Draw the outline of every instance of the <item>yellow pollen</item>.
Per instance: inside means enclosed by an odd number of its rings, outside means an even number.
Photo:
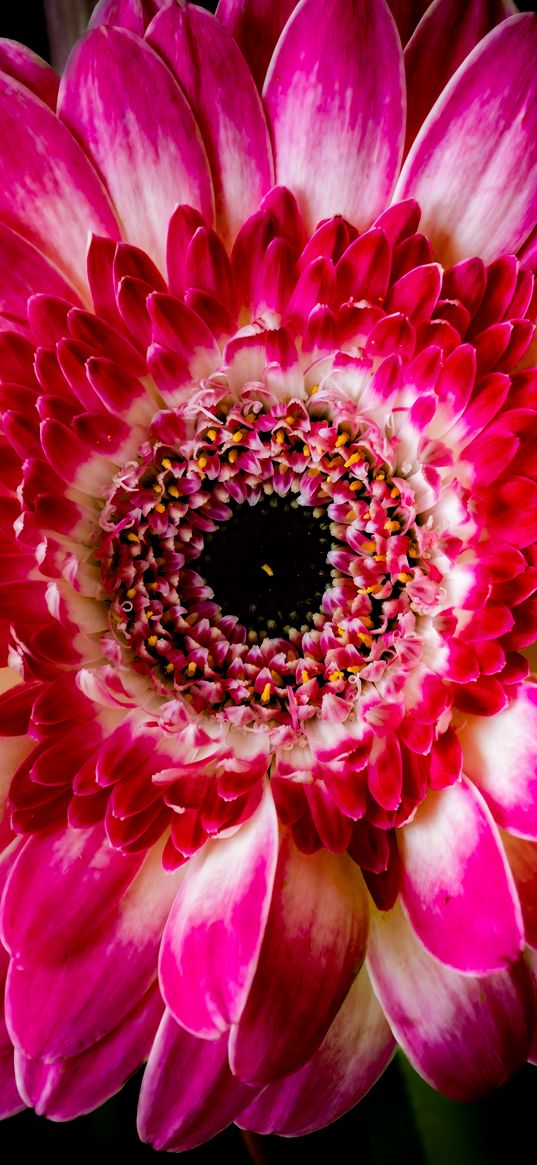
[[[378,583],[370,587],[370,593],[375,594],[379,593],[382,589],[382,584]]]
[[[408,550],[408,555],[411,557],[417,557],[419,554],[419,549],[416,543],[411,543]]]
[[[295,418],[292,414],[288,414],[285,418],[285,422],[290,425],[294,424]]]
[[[362,488],[363,483],[359,480],[354,480],[350,485],[350,490],[352,491],[356,491]]]
[[[382,562],[386,561],[386,555],[384,554],[375,554],[374,557],[375,561]]]
[[[148,620],[153,617],[154,613],[152,609],[148,608],[150,609],[146,609],[145,614],[146,619]]]
[[[344,637],[347,633],[345,628],[341,626],[337,626],[337,633],[340,637]]]
[[[398,488],[394,487],[391,491],[390,496],[395,499],[396,499],[400,496],[400,492]]]
[[[157,493],[161,493],[163,490],[163,485],[159,482],[158,482],[153,485],[153,490]]]
[[[369,629],[373,626],[373,622],[371,618],[367,616],[363,617],[362,617],[361,621],[363,626]]]
[[[261,568],[268,576],[272,577],[274,576],[274,572],[270,566],[270,565],[265,563],[261,567]]]
[[[329,674],[329,682],[336,682],[339,680],[344,678],[344,674],[341,670],[337,670]]]
[[[310,392],[310,396],[312,396],[316,394],[319,390],[319,386],[318,384],[314,384],[311,389]]]
[[[171,497],[175,498],[179,498],[179,491],[175,485],[172,485],[168,487],[168,492]]]
[[[159,583],[155,582],[151,582],[147,584],[147,589],[153,591],[158,590]]]
[[[171,459],[165,458],[162,462],[162,467],[168,470],[172,468],[172,464],[170,460]]]
[[[212,441],[216,440],[217,436],[217,431],[214,429],[209,429],[207,432],[207,438],[211,441]]]
[[[385,470],[379,470],[375,472],[375,479],[379,481],[384,481],[386,478],[386,474]]]
[[[163,514],[166,510],[166,506],[163,503],[158,503],[155,507],[156,512]]]
[[[230,464],[234,464],[237,460],[240,452],[236,449],[230,449],[228,456],[228,460]]]
[[[275,435],[275,439],[278,444],[283,444],[285,439],[285,435],[284,431],[280,429],[280,430],[277,431]]]
[[[246,414],[245,419],[248,423],[253,424],[255,421],[255,414],[251,413]]]
[[[140,541],[139,537],[135,534],[133,532],[129,532],[127,535],[127,540],[132,543],[139,543]]]
[[[412,578],[411,574],[404,572],[400,572],[397,576],[398,581],[403,584],[410,582]]]
[[[194,675],[197,669],[197,665],[194,661],[190,661],[187,666],[186,671],[187,675],[191,677]]]
[[[361,550],[368,554],[372,553],[375,549],[375,542],[371,540],[365,540],[361,545]]]
[[[321,471],[319,467],[317,466],[311,466],[307,471],[310,476],[314,476],[319,475]],[[309,449],[308,452],[309,454]]]
[[[366,521],[370,520],[371,518],[371,513],[368,511],[366,511],[363,515],[363,520]]]
[[[364,664],[357,664],[355,665],[351,665],[346,668],[347,672],[352,674],[356,674],[363,670]]]
[[[271,686],[268,681],[265,685],[261,694],[261,703],[268,703],[270,699],[271,695]]]
[[[158,641],[158,637],[155,635],[153,635],[148,637],[147,642],[149,647],[155,647]]]
[[[384,525],[384,529],[389,532],[395,532],[400,530],[400,523],[395,520],[388,520]]]
[[[349,457],[345,463],[345,468],[348,468],[361,461],[362,461],[362,456],[360,452],[355,452]]]
[[[302,684],[306,684],[309,680],[309,674],[306,670],[302,670],[301,675],[301,682]]]
[[[372,637],[368,635],[363,633],[359,633],[358,638],[363,642],[364,646],[368,647],[368,648],[372,646],[372,641],[373,643]]]
[[[132,587],[127,590],[126,594],[128,599],[133,599],[136,595],[136,588]]]
[[[197,464],[199,468],[203,469],[206,467],[207,463],[207,459],[208,458],[203,455],[197,459]]]
[[[311,452],[309,447],[306,443],[303,447],[302,452],[304,456],[309,457]]]
[[[336,447],[339,448],[347,444],[349,440],[349,435],[346,433],[342,433],[337,436],[336,442]]]
[[[173,663],[168,663],[165,669],[168,674],[169,674],[174,671],[174,667]]]
[[[232,439],[235,444],[239,443],[243,440],[244,434],[243,430],[239,429],[233,434]]]

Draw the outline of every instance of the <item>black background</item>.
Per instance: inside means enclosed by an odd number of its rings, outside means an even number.
[[[353,1112],[329,1128],[306,1138],[291,1139],[250,1137],[247,1144],[234,1126],[206,1145],[181,1156],[186,1165],[209,1165],[223,1161],[239,1165],[274,1163],[281,1165],[303,1165],[316,1157],[323,1161],[349,1159],[349,1165],[499,1165],[520,1155],[534,1157],[536,1140],[534,1115],[537,1107],[537,1069],[528,1065],[503,1088],[484,1100],[467,1106],[450,1102],[430,1089],[410,1067],[402,1056],[398,1056],[372,1091]],[[132,1162],[156,1160],[155,1151],[138,1141],[135,1127],[137,1098],[141,1074],[136,1075],[119,1094],[94,1113],[65,1124],[52,1124],[28,1110],[0,1124],[0,1160],[6,1165],[42,1154],[60,1164],[79,1161]],[[43,6],[38,0],[20,0],[16,4],[3,0],[0,11],[0,35],[22,41],[49,60],[49,50]],[[520,3],[518,8],[537,11],[537,3]]]

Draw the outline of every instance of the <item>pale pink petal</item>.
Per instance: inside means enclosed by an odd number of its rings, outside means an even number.
[[[55,111],[59,82],[59,78],[47,62],[40,57],[25,45],[12,40],[0,38],[0,71],[19,81],[38,96],[42,101]]]
[[[165,1001],[177,1020],[195,1034],[216,1038],[240,1017],[254,975],[269,908],[276,863],[278,838],[277,822],[272,795],[267,785],[263,799],[255,815],[230,838],[208,843],[200,855],[192,860],[184,883],[171,912],[164,935],[160,959],[160,977]]]
[[[537,722],[537,685],[528,683],[520,686],[513,701],[493,719],[469,716],[460,733],[464,755],[465,771],[482,793],[499,825],[522,836],[537,838],[537,767],[536,744]]]
[[[232,36],[212,14],[195,5],[172,5],[160,12],[148,29],[147,39],[174,71],[189,102],[201,130],[213,177],[215,196],[217,225],[225,241],[231,244],[242,224],[256,210],[261,199],[273,183],[272,155],[262,104],[245,61]]]
[[[267,1083],[302,1066],[319,1047],[347,993],[364,957],[368,922],[367,895],[357,868],[347,855],[333,855],[323,849],[313,854],[300,853],[289,834],[282,837],[271,906],[256,972],[244,1011],[230,1038],[230,1062],[233,1072],[250,1083]]]
[[[215,1135],[235,1118],[255,1094],[255,1090],[233,1077],[228,1063],[226,1034],[212,1041],[196,1038],[175,1022],[170,1012],[166,1012],[157,1034],[143,1079],[139,1104],[138,1129],[141,1139],[159,1150],[181,1151],[195,1147]]]
[[[81,1055],[69,1059],[49,1061],[30,1058],[20,1051],[15,1052],[15,1071],[19,1090],[27,1104],[35,1108],[38,1114],[56,1121],[66,1121],[93,1110],[118,1091],[130,1076],[148,1056],[162,1014],[163,1006],[158,985],[154,984],[117,1028]]]
[[[287,1136],[301,1136],[314,1131],[339,1118],[359,1101],[384,1070],[394,1050],[395,1042],[380,1006],[372,990],[365,966],[356,978],[344,1002],[318,1050],[299,1071],[274,1084],[269,1084],[235,1121],[240,1127],[261,1133],[276,1133]]]
[[[516,960],[524,943],[520,905],[499,837],[487,809],[475,789],[462,781],[439,792],[430,791],[411,823],[402,829],[398,838],[401,857],[401,889],[402,899],[414,929],[426,948],[444,963],[461,971],[482,973],[501,969]]]
[[[229,30],[241,50],[249,65],[258,89],[262,88],[269,62],[275,46],[285,24],[296,5],[297,0],[219,0],[216,13],[217,17]]]
[[[176,203],[187,202],[200,210],[211,224],[213,213],[212,187],[204,151],[192,113],[174,78],[150,46],[126,30],[102,27],[92,32],[76,46],[70,58],[60,86],[59,109],[61,116],[87,148],[104,179],[118,212],[125,239],[147,251],[160,269],[165,270],[165,249],[168,223]]]
[[[78,144],[67,129],[45,105],[20,83],[4,74],[0,74],[0,215],[2,221],[23,235],[46,255],[84,295],[86,287],[85,260],[88,232],[93,232],[118,238],[118,229],[108,197],[97,175]]]
[[[431,239],[436,254],[447,266],[468,255],[479,255],[488,263],[502,253],[515,251],[526,238],[537,220],[537,137],[534,120],[537,115],[537,73],[534,66],[537,47],[537,17],[526,12],[508,19],[491,32],[473,51],[437,101],[418,136],[403,167],[393,198],[415,197],[422,207],[421,228]]]
[[[453,1100],[476,1100],[504,1082],[526,1060],[534,1024],[534,998],[529,974],[523,959],[508,969],[483,977],[460,974],[437,961],[422,946],[406,920],[400,907],[396,906],[390,913],[374,914],[367,961],[373,984],[394,1034],[415,1067],[433,1086]]]
[[[312,230],[320,219],[340,213],[361,229],[368,227],[390,199],[401,158],[404,110],[401,50],[393,21],[383,2],[372,5],[366,0],[337,0],[327,5],[324,0],[304,0],[291,18],[280,41],[268,71],[264,94],[274,144],[277,181],[289,187],[297,197],[308,227]]]
[[[511,0],[473,0],[472,4],[464,0],[435,0],[429,6],[404,51],[405,68],[407,80],[407,120],[406,149],[409,149],[431,108],[461,63],[486,34],[499,23],[517,11]]]
[[[119,903],[90,935],[87,942],[67,944],[63,957],[54,959],[45,952],[40,958],[13,959],[9,970],[6,991],[6,1019],[13,1043],[28,1055],[37,1058],[73,1057],[82,1053],[115,1028],[138,1002],[156,979],[158,950],[167,916],[184,875],[184,868],[171,875],[162,869],[162,843],[149,852],[140,872]]]

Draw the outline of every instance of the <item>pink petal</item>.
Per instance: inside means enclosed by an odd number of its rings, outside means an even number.
[[[251,1083],[266,1083],[299,1068],[315,1053],[339,1010],[363,959],[367,932],[367,903],[363,884],[356,874],[356,867],[346,855],[334,855],[322,850],[312,854],[300,853],[289,834],[282,837],[272,901],[256,972],[244,1011],[230,1038],[230,1063],[234,1074]]]
[[[533,121],[537,108],[537,76],[534,65],[537,46],[537,18],[529,12],[512,17],[490,33],[469,56],[432,109],[406,161],[395,192],[395,198],[414,196],[422,207],[421,227],[432,241],[436,253],[447,266],[468,255],[479,255],[488,262],[503,253],[515,251],[529,234],[537,217],[537,137]]]
[[[275,52],[265,81],[264,96],[274,141],[277,181],[287,186],[297,195],[308,227],[312,230],[320,219],[340,213],[360,229],[367,228],[389,200],[400,164],[403,129],[403,100],[401,50],[392,19],[383,4],[372,5],[365,0],[334,0],[330,5],[321,0],[303,0],[289,22]]]
[[[256,814],[230,838],[208,843],[200,855],[192,860],[184,884],[171,912],[163,938],[160,960],[160,975],[164,999],[177,1020],[194,1034],[216,1038],[241,1015],[254,974],[269,908],[277,854],[277,822],[272,795],[268,786]]]
[[[521,904],[527,941],[530,946],[537,948],[537,844],[533,841],[514,836],[504,831],[502,835],[502,841],[516,885]]]
[[[528,971],[522,959],[508,969],[482,977],[460,974],[431,957],[415,936],[397,905],[390,913],[376,914],[372,922],[368,964],[373,984],[395,1036],[416,1068],[433,1086],[453,1100],[476,1100],[504,1082],[526,1060],[534,1022],[534,999]]]
[[[177,1152],[196,1147],[226,1127],[242,1110],[255,1093],[252,1088],[233,1077],[228,1064],[226,1035],[209,1041],[197,1038],[176,1023],[170,1013],[166,1011],[157,1034],[142,1083],[139,1106],[138,1129],[141,1139],[152,1144],[155,1149],[165,1149]]]
[[[99,0],[92,12],[88,27],[90,29],[96,28],[102,25],[118,26],[129,29],[142,37],[146,23],[144,9],[144,0]]]
[[[407,80],[407,125],[406,148],[409,149],[431,108],[459,66],[481,39],[497,24],[517,11],[511,0],[474,0],[470,4],[465,0],[438,0],[429,6],[404,51],[405,68]]]
[[[272,53],[283,28],[296,5],[297,0],[219,0],[216,16],[227,27],[246,58],[257,86],[261,90]]]
[[[85,259],[88,231],[118,238],[118,228],[105,190],[77,142],[49,109],[20,83],[2,74],[0,78],[0,215],[4,223],[14,228],[52,260],[84,296],[86,286]]]
[[[24,45],[12,40],[1,38],[0,43],[0,70],[4,73],[19,81],[29,89],[55,112],[59,80],[50,65],[30,49]]]
[[[301,1136],[321,1128],[342,1116],[360,1100],[384,1070],[393,1052],[395,1043],[380,1006],[372,990],[365,966],[354,981],[346,998],[318,1050],[299,1071],[274,1084],[269,1084],[236,1120],[240,1127],[261,1133],[274,1133],[287,1136]]]
[[[109,912],[86,942],[73,939],[62,958],[53,958],[45,952],[40,958],[34,956],[24,960],[12,959],[6,989],[6,1018],[13,1043],[28,1055],[53,1059],[79,1055],[108,1034],[128,1015],[156,979],[158,949],[166,919],[184,874],[184,869],[168,875],[162,868],[162,843],[149,853],[140,872],[116,907]]]
[[[483,973],[501,969],[516,960],[524,942],[520,904],[501,844],[492,820],[478,793],[468,784],[461,782],[439,792],[430,792],[411,823],[400,830],[401,885],[402,900],[414,929],[426,948],[437,958],[460,971]]]
[[[499,825],[523,836],[537,838],[537,764],[535,743],[537,730],[537,684],[521,684],[512,703],[491,720],[484,721],[479,717],[469,717],[460,734],[465,761],[465,771],[482,793]]]
[[[133,34],[123,29],[100,27],[79,42],[70,57],[60,86],[59,109],[62,117],[86,147],[100,170],[117,209],[126,239],[145,250],[161,269],[165,270],[165,248],[168,223],[176,203],[186,202],[200,209],[210,224],[213,214],[212,187],[205,156],[190,108],[170,72],[149,46]],[[128,120],[123,114],[126,108],[130,111]]]
[[[57,1121],[70,1120],[97,1107],[119,1090],[130,1076],[148,1056],[162,1013],[163,1003],[156,983],[117,1027],[108,1035],[82,1054],[65,1060],[50,1061],[33,1059],[20,1051],[15,1052],[15,1067],[17,1083],[24,1100],[35,1109],[38,1114]]]
[[[262,104],[243,56],[229,32],[213,15],[199,7],[172,5],[160,12],[148,29],[147,38],[174,71],[189,102],[201,130],[214,181],[217,223],[226,242],[232,243],[243,222],[256,210],[261,199],[273,183],[271,149]]]

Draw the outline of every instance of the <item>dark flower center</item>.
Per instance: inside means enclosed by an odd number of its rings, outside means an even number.
[[[288,634],[291,628],[307,631],[320,607],[323,593],[331,579],[331,567],[326,559],[331,545],[330,525],[325,508],[305,508],[291,494],[282,498],[275,495],[262,498],[254,507],[247,504],[235,508],[230,520],[205,536],[204,549],[196,563],[196,571],[212,589],[216,601],[224,613],[236,615],[248,631],[255,631],[258,639]]]

